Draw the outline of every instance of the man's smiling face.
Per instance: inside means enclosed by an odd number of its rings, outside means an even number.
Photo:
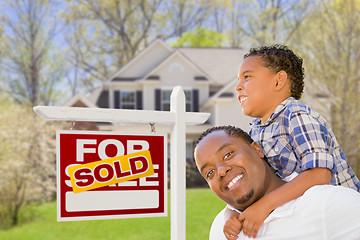
[[[227,135],[224,130],[212,132],[203,138],[196,147],[194,153],[197,166],[201,174],[207,181],[210,187],[216,194],[220,198],[225,202],[238,209],[243,210],[260,198],[267,192],[267,180],[268,172],[266,171],[267,163],[261,158],[264,156],[261,148],[255,141],[251,144],[246,143],[243,139]]]

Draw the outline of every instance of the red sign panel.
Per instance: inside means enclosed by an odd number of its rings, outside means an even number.
[[[147,135],[136,134],[124,135],[115,132],[71,131],[57,131],[57,190],[58,212],[58,221],[67,221],[124,218],[167,216],[167,142],[166,135],[154,133]],[[131,156],[135,155],[145,153],[151,155],[152,165],[154,171],[153,175],[138,178],[127,181],[80,192],[74,193],[71,183],[69,171],[73,166],[82,165],[87,166],[91,163],[102,160],[108,161],[115,157],[127,155]],[[89,173],[85,172],[78,175],[83,179],[85,186],[87,180],[93,180],[89,169]],[[100,169],[96,177],[103,179],[100,174],[100,170],[104,170],[105,175],[114,172],[110,169]]]

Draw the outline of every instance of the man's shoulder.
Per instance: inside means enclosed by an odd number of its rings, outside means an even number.
[[[259,239],[262,236],[267,239],[278,239],[285,236],[296,236],[300,239],[299,237],[315,236],[314,232],[320,235],[321,227],[311,228],[321,221],[328,226],[325,234],[335,234],[339,227],[331,225],[332,222],[339,224],[337,220],[334,221],[334,217],[337,219],[345,219],[353,224],[357,229],[360,223],[360,193],[352,189],[341,186],[325,185],[317,185],[307,190],[302,196],[279,207],[274,210],[265,221],[259,232]],[[225,209],[222,209],[214,219],[211,227],[209,240],[227,240],[223,233],[224,220],[224,213]],[[303,232],[297,231],[300,222],[307,230]],[[350,229],[347,234],[357,234],[360,230],[352,230]],[[247,239],[244,235],[240,234],[241,239]],[[330,238],[334,240],[339,238]],[[295,233],[299,235],[294,235]]]
[[[300,208],[306,209],[311,212],[311,211],[316,210],[323,209],[322,211],[329,213],[329,211],[335,211],[346,212],[353,211],[350,209],[357,208],[360,210],[360,193],[353,189],[346,187],[341,186],[325,185],[318,185],[312,187],[305,192],[298,200],[298,205],[301,206]]]
[[[359,239],[360,233],[360,193],[353,189],[341,186],[322,185],[318,186],[311,187],[304,195],[305,199],[305,194],[309,194],[307,203],[316,202],[314,208],[319,207],[322,218],[321,220],[324,227],[324,232],[327,239]]]
[[[305,192],[302,197],[305,198],[314,198],[319,199],[321,198],[329,200],[338,199],[356,199],[360,200],[360,193],[353,189],[346,187],[341,186],[325,185],[317,185],[312,187]]]
[[[226,208],[226,207],[221,211],[220,211],[214,219],[210,230],[209,240],[226,240],[226,238],[223,232],[223,227],[225,222],[224,215]]]

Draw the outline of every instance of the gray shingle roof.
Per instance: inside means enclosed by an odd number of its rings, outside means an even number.
[[[225,84],[229,82],[229,80],[234,79],[237,75],[238,68],[243,59],[243,56],[247,51],[243,49],[231,48],[177,48],[184,55],[192,62],[197,65],[200,69],[208,74],[211,78],[215,80],[215,84]]]

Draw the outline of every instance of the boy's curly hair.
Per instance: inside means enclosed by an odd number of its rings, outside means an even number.
[[[278,44],[274,44],[276,45],[257,47],[259,48],[251,48],[248,53],[244,55],[244,59],[251,56],[258,56],[262,58],[265,67],[272,69],[276,73],[280,71],[285,71],[290,79],[291,85],[291,94],[296,100],[300,99],[303,92],[304,84],[304,69],[302,66],[303,62],[302,58],[298,56],[291,50],[286,46]]]
[[[254,141],[253,140],[248,133],[244,131],[240,128],[232,126],[215,126],[217,127],[212,127],[203,132],[194,143],[193,150],[194,151],[197,146],[201,141],[204,138],[209,134],[213,132],[219,131],[223,131],[229,136],[235,137],[241,139],[245,142],[249,144],[250,144]]]

